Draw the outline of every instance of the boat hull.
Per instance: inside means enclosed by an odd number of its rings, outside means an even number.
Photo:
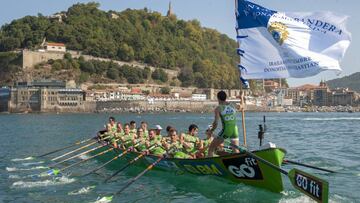
[[[202,176],[206,175],[209,176],[217,176],[227,181],[231,181],[237,183],[242,183],[266,189],[275,192],[279,192],[283,191],[283,186],[281,174],[280,172],[262,163],[243,153],[235,154],[218,157],[195,159],[180,159],[166,158],[159,162],[154,169],[171,171],[178,175],[184,175],[189,174]],[[285,155],[285,150],[278,148],[271,148],[263,150],[255,151],[253,153],[262,158],[270,162],[276,166],[280,167]],[[116,160],[107,166],[110,170],[116,170],[124,166],[126,162],[133,159],[140,154],[135,152],[130,152],[125,156]],[[96,158],[98,161],[105,162],[118,155],[122,151],[118,150],[114,150]],[[156,161],[158,157],[150,155],[146,155],[135,164],[145,166],[146,166]],[[95,154],[108,149],[106,145],[105,147],[93,152]]]

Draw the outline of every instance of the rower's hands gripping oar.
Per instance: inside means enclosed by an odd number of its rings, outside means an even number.
[[[109,181],[112,178],[124,170],[132,164],[134,163],[141,158],[146,155],[146,151],[142,152],[141,153],[141,154],[137,156],[137,157],[130,161],[124,166],[120,169],[114,173],[109,177],[104,180],[105,183]],[[155,145],[150,146],[148,150],[152,150],[154,148],[158,146],[158,144],[153,144]]]
[[[101,169],[112,162],[113,161],[114,161],[119,158],[120,158],[125,155],[130,151],[131,151],[131,148],[127,148],[129,149],[125,150],[120,154],[111,159],[95,169],[83,175],[80,176],[83,177],[95,172]],[[134,147],[136,147],[140,144],[138,143],[133,146]]]
[[[54,153],[59,152],[64,150],[75,146],[78,145],[85,143],[94,139],[96,138],[90,138],[85,140],[75,142],[74,144],[58,149],[54,150],[55,151],[48,152],[44,154],[35,156],[36,158],[40,158]]]
[[[92,142],[88,144],[74,150],[66,153],[57,157],[56,157],[50,160],[55,161],[61,158],[74,153],[83,149],[90,146],[95,144],[99,142],[97,141],[93,141],[95,142]],[[100,139],[100,141],[110,138],[108,137]]]
[[[59,169],[52,169],[47,172],[48,175],[56,175],[60,172],[70,168],[78,165],[94,158],[102,155],[115,149],[113,148],[109,148],[111,149],[108,149],[97,154],[85,159],[78,162],[72,164],[63,168]]]
[[[245,149],[233,144],[229,144],[233,147],[239,149],[241,153],[245,153],[247,155],[268,166],[275,170],[279,171],[288,177],[293,186],[301,192],[318,202],[324,203],[328,203],[328,182],[312,175],[297,169],[292,169],[288,172],[266,160]]]

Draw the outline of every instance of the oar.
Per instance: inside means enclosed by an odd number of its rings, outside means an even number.
[[[80,176],[82,177],[86,176],[101,169],[112,162],[113,161],[123,156],[129,152],[130,150],[130,148],[128,148],[128,149],[124,151],[120,154],[111,159],[103,164],[97,168],[83,175]],[[137,145],[134,145],[135,148],[138,144],[135,144]]]
[[[247,155],[268,166],[275,170],[279,171],[288,177],[293,186],[301,192],[318,202],[327,203],[328,201],[328,182],[312,175],[295,168],[290,170],[289,172],[286,171],[266,160],[258,156],[253,153],[238,146],[230,143],[231,146],[236,148],[243,152]]]
[[[59,159],[63,157],[71,154],[81,150],[85,148],[95,144],[99,142],[97,141],[93,141],[95,142],[92,142],[88,144],[74,150],[59,156],[52,159],[50,160],[54,161]],[[105,138],[100,139],[100,141],[106,139],[110,137],[107,137]]]
[[[114,150],[114,148],[110,148],[110,149],[103,151],[97,154],[85,159],[78,162],[72,164],[63,168],[59,169],[52,169],[47,172],[48,175],[56,175],[60,172],[75,166],[85,162],[99,156],[104,154],[110,151]]]
[[[81,144],[89,141],[94,139],[96,138],[89,138],[91,139],[81,140],[83,141],[78,141],[73,144],[69,146],[64,147],[50,152],[40,155],[39,155],[35,157],[40,158],[54,153],[70,148],[74,146],[79,145]]]
[[[142,153],[132,160],[127,163],[127,164],[117,171],[110,176],[111,177],[106,178],[104,182],[106,183],[107,182],[112,178],[118,174],[122,171],[124,170],[132,164],[141,158],[146,155],[146,152],[142,152]],[[156,144],[152,146],[147,150],[150,150],[157,146]]]
[[[70,160],[81,156],[96,150],[103,147],[108,146],[106,145],[101,145],[99,146],[98,146],[89,150],[85,151],[81,153],[68,158],[56,163],[49,167],[53,168],[55,166]]]
[[[148,166],[145,170],[135,177],[130,180],[125,186],[115,193],[113,194],[119,194],[127,188],[133,183],[147,172],[149,171],[157,164],[163,159],[165,158],[163,157],[158,158],[155,162],[154,162]]]
[[[323,171],[331,173],[336,173],[336,172],[331,170],[318,167],[306,164],[305,164],[298,162],[290,160],[283,160],[284,163],[288,163],[301,166],[310,168]]]

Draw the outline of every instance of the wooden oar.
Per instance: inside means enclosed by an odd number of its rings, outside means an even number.
[[[125,186],[115,193],[113,194],[119,194],[127,188],[138,179],[144,175],[145,173],[149,171],[157,164],[163,159],[165,158],[163,157],[161,157],[156,160],[156,161],[151,164],[143,171],[135,177],[128,182]]]
[[[97,168],[83,175],[80,176],[83,177],[95,172],[99,170],[109,164],[113,161],[114,161],[119,158],[127,154],[130,150],[130,148],[128,148],[128,149],[124,151],[120,154],[111,159],[103,164]],[[135,144],[137,145],[134,145],[135,148],[138,144]]]
[[[66,156],[72,154],[85,148],[95,144],[99,142],[97,141],[93,141],[95,142],[92,142],[88,144],[74,150],[66,153],[57,157],[56,157],[50,160],[54,161]],[[107,137],[105,138],[100,139],[100,141],[106,139],[110,137]]]
[[[146,154],[146,152],[142,152],[142,153],[132,160],[127,163],[127,164],[117,171],[110,176],[111,177],[106,178],[104,182],[106,183],[107,182],[112,178],[118,174],[122,171],[124,170],[132,164],[139,160],[141,158],[145,156]],[[156,144],[152,146],[147,150],[150,150],[157,146]]]
[[[94,138],[89,138],[91,139],[81,140],[83,141],[78,141],[73,144],[69,146],[64,147],[50,152],[40,155],[39,155],[35,157],[40,158],[54,153],[70,148],[74,146],[82,144],[91,140],[96,139]]]
[[[56,163],[49,167],[53,168],[55,166],[70,160],[81,156],[96,150],[107,146],[108,145],[100,145],[102,146],[98,146],[89,150],[85,151],[81,153],[68,158]]]
[[[85,159],[78,162],[72,164],[63,168],[59,169],[54,169],[47,171],[48,175],[56,175],[60,172],[75,166],[85,162],[99,156],[111,151],[115,149],[113,148],[109,148],[111,149],[108,149],[97,154]]]
[[[287,163],[301,166],[310,168],[323,171],[331,173],[336,173],[336,172],[331,170],[318,167],[306,164],[305,164],[298,162],[290,160],[283,160],[284,163]]]
[[[288,177],[293,186],[301,192],[318,202],[324,203],[328,203],[328,182],[312,175],[295,168],[290,170],[289,172],[286,171],[266,160],[245,149],[233,144],[229,144],[232,146],[240,150],[240,152],[244,153],[249,156],[266,165],[282,173]]]

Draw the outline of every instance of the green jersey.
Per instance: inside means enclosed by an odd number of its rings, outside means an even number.
[[[228,104],[226,105],[219,105],[220,115],[220,116],[222,123],[222,129],[219,134],[218,136],[223,138],[225,139],[229,138],[234,139],[238,138],[238,130],[236,116],[236,110],[232,105]]]
[[[166,153],[166,151],[161,145],[161,139],[159,140],[158,138],[154,138],[156,139],[150,140],[150,146],[152,146],[156,144],[158,146],[153,147],[150,151],[150,153],[156,156],[161,156]]]
[[[196,143],[199,142],[199,138],[191,135],[189,134],[185,134],[184,139],[185,143],[186,141],[187,143],[190,147],[191,148],[187,148],[184,150],[188,153],[195,153],[196,151]]]

